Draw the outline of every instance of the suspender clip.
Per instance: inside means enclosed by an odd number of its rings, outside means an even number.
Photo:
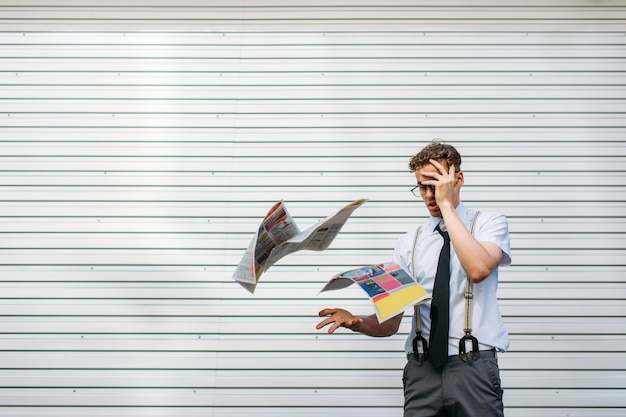
[[[421,331],[418,331],[412,341],[413,355],[416,359],[422,363],[428,359],[428,345],[426,339],[421,335]],[[418,343],[421,343],[422,347],[422,354],[419,354]]]
[[[473,361],[477,360],[480,356],[479,345],[478,341],[475,337],[471,335],[471,329],[465,329],[465,335],[460,339],[459,348],[459,355],[462,360],[467,362],[471,352],[471,357]],[[472,346],[472,350],[468,353],[466,353],[466,342],[471,341]]]

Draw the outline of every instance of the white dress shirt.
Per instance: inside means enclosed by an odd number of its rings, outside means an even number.
[[[409,273],[415,272],[414,279],[431,295],[432,293],[439,255],[444,240],[435,229],[438,223],[442,223],[442,230],[446,230],[442,217],[429,217],[423,224],[415,250],[412,254],[416,229],[400,237],[394,251],[393,261],[399,264]],[[496,294],[498,285],[498,267],[486,279],[473,285],[472,323],[472,335],[478,339],[481,350],[496,348],[499,351],[506,351],[509,345],[509,338],[501,317]],[[454,245],[451,245],[450,284],[450,320],[448,346],[448,355],[458,355],[460,339],[464,336],[465,318],[465,301],[464,296],[466,281],[466,275],[454,250]],[[474,228],[474,237],[480,242],[491,242],[500,247],[504,255],[500,267],[511,264],[511,256],[508,223],[504,215],[492,212],[480,212]],[[419,306],[422,325],[422,335],[428,342],[430,333],[430,301]],[[458,215],[469,229],[476,211],[467,208],[461,203],[456,209]],[[412,341],[415,335],[415,330],[413,327],[405,345],[407,354],[412,352]],[[469,343],[466,351],[472,350]]]

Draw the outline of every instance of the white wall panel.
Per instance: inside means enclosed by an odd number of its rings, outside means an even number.
[[[0,0],[0,416],[51,416],[398,416],[402,409],[403,343],[411,324],[407,316],[398,335],[385,339],[369,338],[346,331],[330,336],[314,329],[321,307],[343,306],[363,315],[372,309],[357,287],[319,296],[320,287],[335,273],[361,264],[389,259],[396,239],[428,213],[408,192],[415,182],[407,168],[408,159],[434,137],[443,138],[461,150],[466,180],[462,199],[472,207],[506,213],[510,224],[514,265],[501,270],[500,304],[512,341],[510,351],[500,356],[507,417],[622,417],[626,412],[626,95],[626,1],[540,0],[519,2],[483,1],[353,0],[200,1]],[[253,296],[229,278],[265,212],[281,198],[303,229],[358,198],[367,198],[327,251],[295,253],[267,271]]]

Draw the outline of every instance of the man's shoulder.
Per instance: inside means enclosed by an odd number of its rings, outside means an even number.
[[[502,213],[494,211],[477,211],[476,214],[477,214],[476,221],[480,221],[482,224],[497,221],[502,221],[506,222],[507,220],[506,215]]]
[[[412,247],[416,239],[424,228],[424,223],[416,225],[410,229],[399,236],[397,246],[408,246]]]
[[[479,209],[471,208],[464,206],[465,216],[465,220],[468,224],[473,221],[488,222],[494,220],[506,220],[506,216],[502,213],[495,211],[483,210]]]

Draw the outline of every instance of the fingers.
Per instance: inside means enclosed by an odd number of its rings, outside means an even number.
[[[323,316],[335,314],[337,311],[337,309],[331,308],[324,308],[326,309],[322,309],[318,314],[318,316],[323,317]]]
[[[349,313],[344,310],[335,308],[327,308],[322,310],[317,314],[321,317],[326,316],[330,316],[320,322],[316,325],[316,329],[321,329],[327,325],[331,325],[328,330],[328,333],[331,334],[335,332],[339,327],[348,327],[353,326],[357,321],[360,322],[360,319],[354,318]]]
[[[324,327],[329,324],[334,322],[334,319],[331,317],[320,322],[316,325],[316,329],[318,330]]]
[[[445,174],[446,173],[445,169],[441,163],[436,160],[432,159],[429,160],[429,161],[432,165],[436,167],[441,174]]]
[[[330,324],[332,324],[328,329],[328,333],[331,334],[335,332],[335,330],[342,326],[341,322],[336,320],[334,317],[329,317],[316,325],[316,329],[319,330],[326,326]]]
[[[318,330],[332,323],[335,323],[335,325],[331,326],[328,330],[329,333],[333,333],[337,326],[336,327],[337,318],[333,315],[335,315],[338,309],[326,308],[317,313],[320,317],[327,316],[332,316],[323,320],[316,325],[316,329]]]
[[[431,159],[428,161],[434,166],[435,166],[441,175],[448,175],[453,176],[455,173],[455,167],[453,163],[449,166],[447,172],[444,166],[439,162],[437,160]]]
[[[333,334],[341,325],[339,323],[335,322],[328,330],[329,335],[330,334]]]

